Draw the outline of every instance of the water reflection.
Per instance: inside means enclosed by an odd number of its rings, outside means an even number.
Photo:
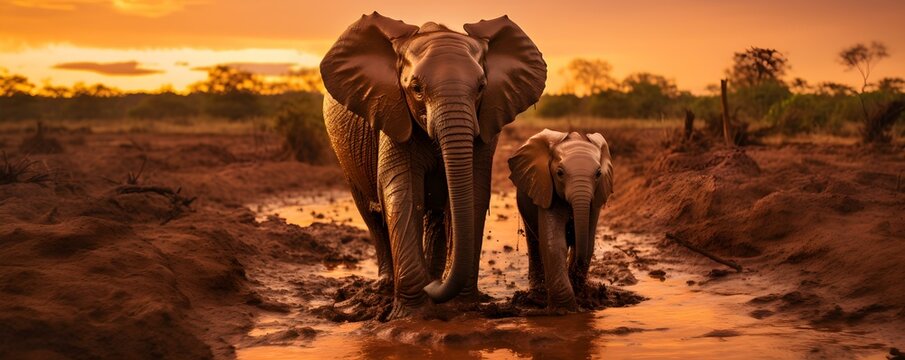
[[[449,321],[433,320],[404,320],[387,323],[370,322],[335,324],[304,314],[287,315],[281,320],[272,316],[262,318],[254,333],[295,326],[310,326],[320,331],[316,337],[294,346],[257,346],[238,349],[238,359],[409,359],[432,358],[499,359],[579,359],[600,358],[667,359],[710,358],[730,359],[793,358],[884,358],[884,352],[873,334],[819,331],[804,326],[798,321],[772,317],[758,319],[749,315],[753,308],[746,303],[757,293],[776,288],[774,284],[753,274],[742,274],[704,286],[696,285],[706,278],[674,260],[659,261],[657,267],[666,273],[663,281],[646,276],[648,270],[631,267],[639,282],[630,289],[650,299],[635,306],[557,317],[486,319],[473,314],[458,316]],[[526,287],[527,260],[523,237],[519,236],[519,219],[512,197],[493,195],[481,262],[481,289],[496,298],[503,299]],[[324,196],[299,199],[296,203],[262,207],[261,216],[275,214],[304,227],[314,221],[341,222],[363,227],[348,195],[328,194]],[[595,261],[623,254],[627,248],[646,257],[657,258],[656,239],[636,234],[616,234],[601,228]],[[351,275],[376,278],[376,261],[368,260],[355,265],[311,269],[321,276],[339,278]]]

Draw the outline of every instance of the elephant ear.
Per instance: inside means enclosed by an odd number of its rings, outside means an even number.
[[[554,190],[552,175],[550,171],[550,163],[552,159],[552,147],[563,140],[568,134],[547,129],[531,137],[509,158],[508,163],[511,171],[510,178],[518,189],[527,194],[532,200],[534,204],[543,208],[547,208],[551,206]]]
[[[598,181],[598,186],[595,192],[594,205],[597,207],[603,206],[607,201],[608,197],[613,193],[613,168],[608,143],[604,137],[598,133],[588,134],[587,136],[590,141],[597,146],[600,147],[600,163],[602,175]]]
[[[344,32],[324,57],[320,65],[321,74],[326,89],[332,97],[351,111],[369,121],[372,127],[382,131],[395,141],[400,142],[407,141],[412,131],[412,120],[398,78],[396,46],[416,32],[418,27],[385,17],[375,12],[370,15],[364,15]]]
[[[544,89],[547,73],[546,64],[541,53],[526,34],[506,16],[490,20],[483,20],[477,23],[463,25],[469,36],[486,40],[488,44],[484,65],[487,82],[479,109],[480,134],[483,141],[487,144],[499,133],[503,126],[513,121],[517,115],[538,101]]]

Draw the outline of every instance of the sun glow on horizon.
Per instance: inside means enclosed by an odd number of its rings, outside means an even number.
[[[185,48],[159,49],[116,49],[76,47],[70,44],[56,44],[41,47],[29,48],[18,52],[4,53],[0,52],[0,64],[11,72],[25,74],[34,82],[47,82],[57,85],[71,86],[76,83],[101,83],[127,91],[137,91],[154,90],[164,86],[171,86],[179,91],[206,77],[205,68],[217,65],[242,63],[251,64],[293,64],[297,67],[310,67],[317,66],[321,56],[289,49],[258,49],[220,50]],[[111,74],[103,72],[103,64],[136,62],[141,71]],[[95,64],[95,68],[61,67],[60,65],[81,62]],[[275,75],[270,73],[261,75]]]
[[[206,76],[202,68],[219,64],[249,64],[248,69],[271,75],[291,63],[296,67],[314,67],[339,34],[362,14],[376,10],[387,16],[417,25],[429,20],[443,23],[460,32],[462,24],[507,14],[526,31],[542,51],[549,67],[546,93],[559,93],[565,82],[560,70],[575,58],[601,59],[611,63],[616,80],[634,73],[647,72],[672,78],[679,89],[706,94],[708,85],[717,83],[731,63],[733,54],[752,46],[775,48],[788,57],[791,65],[786,81],[799,77],[813,83],[829,81],[854,86],[861,80],[857,74],[846,72],[836,59],[840,49],[858,42],[883,41],[892,54],[874,69],[873,80],[889,76],[905,77],[905,24],[899,17],[905,10],[905,2],[886,0],[866,0],[857,4],[843,1],[769,0],[753,3],[706,0],[691,2],[641,0],[634,2],[598,2],[582,0],[565,0],[552,5],[548,2],[507,0],[490,3],[474,0],[436,4],[429,10],[411,0],[388,1],[375,10],[373,3],[362,0],[315,3],[263,0],[253,3],[237,0],[0,0],[0,67],[27,77],[33,82],[68,86],[78,82],[101,83],[128,91],[149,91],[168,85],[180,90]]]

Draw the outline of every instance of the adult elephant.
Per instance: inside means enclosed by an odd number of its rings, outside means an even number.
[[[374,239],[381,278],[394,284],[394,307],[388,318],[404,317],[427,303],[428,297],[439,304],[460,295],[477,296],[477,275],[485,215],[489,204],[491,165],[500,129],[539,99],[546,81],[546,65],[539,50],[524,32],[506,16],[463,26],[467,35],[430,22],[418,27],[382,16],[375,12],[353,23],[340,37],[324,57],[319,68],[327,91],[324,106],[324,117],[333,148],[351,186],[354,199]],[[447,234],[451,239],[451,258],[447,263]]]

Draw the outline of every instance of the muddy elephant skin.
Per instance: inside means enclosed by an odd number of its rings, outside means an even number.
[[[464,25],[465,34],[431,22],[417,27],[373,13],[362,17],[345,31],[325,56],[320,67],[326,90],[324,117],[330,139],[351,188],[356,203],[375,241],[381,279],[394,285],[394,306],[390,318],[405,317],[428,303],[428,299],[438,303],[460,296],[464,299],[476,297],[478,264],[485,214],[489,204],[491,163],[500,129],[538,100],[544,88],[546,65],[540,52],[524,32],[506,17]]]
[[[518,208],[525,225],[529,254],[529,284],[532,290],[544,290],[547,294],[549,308],[562,309],[572,311],[577,310],[575,294],[585,286],[590,262],[594,249],[594,240],[600,211],[613,190],[613,168],[607,141],[598,133],[584,135],[577,133],[564,133],[545,129],[532,137],[514,153],[508,162],[511,172],[510,178],[516,186]]]

